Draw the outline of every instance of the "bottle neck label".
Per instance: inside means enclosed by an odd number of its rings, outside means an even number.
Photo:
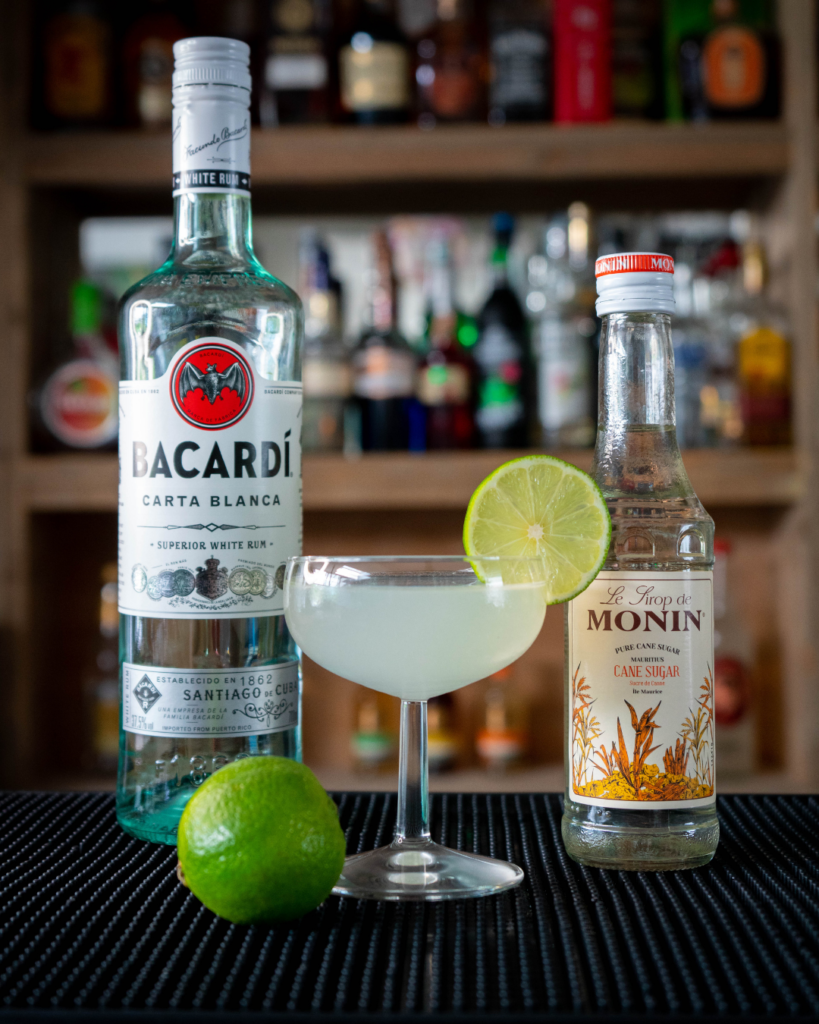
[[[300,553],[302,536],[300,447],[302,383],[271,381],[258,375],[249,356],[240,346],[215,336],[190,342],[179,351],[162,378],[120,382],[119,609],[122,614],[171,619],[230,619],[282,615],[285,559]]]
[[[708,571],[602,571],[589,587],[567,606],[569,688],[567,705],[568,797],[576,803],[629,810],[707,806],[715,801],[714,744],[714,658],[712,573]]]
[[[180,97],[178,90],[174,98],[173,131],[173,197],[186,193],[214,193],[250,195],[250,115],[245,102],[217,97],[211,99]],[[247,96],[243,89],[235,92]]]

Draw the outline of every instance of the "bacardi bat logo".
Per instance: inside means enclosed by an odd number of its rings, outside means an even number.
[[[244,416],[251,404],[253,395],[253,374],[251,366],[241,349],[228,342],[204,341],[189,349],[178,360],[171,375],[171,395],[175,408],[186,421],[201,429],[216,430],[233,425]]]
[[[201,373],[194,364],[187,360],[184,365],[181,374],[179,386],[183,401],[189,393],[201,388],[212,406],[217,399],[223,400],[222,391],[226,389],[235,391],[240,399],[245,396],[245,379],[236,361],[223,373],[218,372],[216,363],[206,365],[206,373]]]

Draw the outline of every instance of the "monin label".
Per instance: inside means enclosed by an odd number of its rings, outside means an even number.
[[[283,614],[282,588],[286,558],[301,552],[301,421],[302,389],[301,382],[273,382],[259,376],[242,347],[220,338],[202,338],[182,347],[161,379],[120,382],[119,598],[120,613],[148,617],[199,619],[256,617]]]
[[[604,570],[568,607],[569,705],[570,796],[575,802],[597,806],[635,809],[706,806],[715,800],[714,749],[714,682],[712,576],[711,571],[680,571],[612,572]]]

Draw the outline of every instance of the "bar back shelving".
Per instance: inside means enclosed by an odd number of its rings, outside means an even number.
[[[819,422],[815,414],[819,384],[816,293],[816,14],[813,0],[779,0],[784,60],[784,112],[780,122],[696,125],[618,123],[586,126],[456,126],[423,132],[411,127],[366,130],[348,127],[256,130],[253,141],[254,209],[266,213],[488,212],[505,205],[521,212],[540,212],[581,198],[597,209],[753,208],[763,217],[774,292],[789,310],[794,349],[795,441],[792,449],[702,450],[685,456],[693,483],[721,530],[732,534],[743,606],[757,645],[761,756],[785,788],[819,786],[819,515]],[[30,450],[26,396],[43,362],[47,335],[65,320],[65,292],[78,267],[77,226],[88,214],[170,213],[170,143],[164,135],[119,131],[66,134],[31,133],[26,124],[30,8],[20,4],[9,9],[0,56],[0,224],[0,308],[3,396],[0,436],[3,494],[0,504],[0,658],[4,703],[0,756],[0,781],[11,786],[41,786],[76,776],[81,767],[77,726],[83,669],[73,633],[93,627],[92,572],[114,532],[117,469],[115,455],[41,455]],[[304,465],[305,549],[345,550],[349,553],[458,551],[462,511],[474,486],[509,453],[475,452],[417,456],[307,457]],[[305,696],[306,754],[325,774],[349,768],[350,687],[308,665]],[[561,615],[551,614],[541,640],[523,661],[521,671],[542,692],[540,757],[560,761]],[[591,456],[583,452],[566,455],[586,468]]]

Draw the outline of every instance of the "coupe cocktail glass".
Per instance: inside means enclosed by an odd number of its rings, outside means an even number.
[[[452,850],[431,841],[428,820],[427,700],[491,675],[514,661],[530,647],[540,631],[547,608],[546,567],[541,559],[386,556],[378,557],[301,557],[288,560],[284,599],[287,626],[304,652],[321,666],[348,679],[401,699],[398,811],[393,842],[388,846],[347,858],[334,894],[388,900],[437,900],[488,895],[516,886],[524,878],[520,867],[496,859]]]

